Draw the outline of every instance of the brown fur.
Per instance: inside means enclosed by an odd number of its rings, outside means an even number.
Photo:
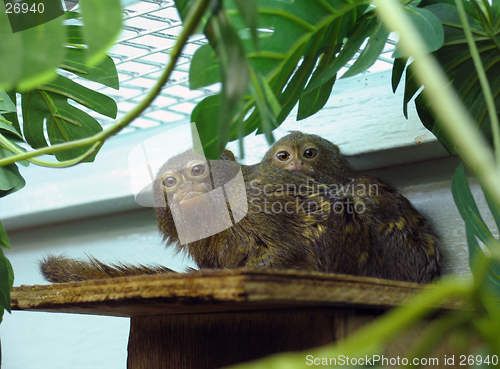
[[[441,254],[438,239],[429,224],[395,188],[379,180],[357,174],[341,154],[337,146],[318,136],[294,132],[276,142],[260,163],[253,166],[238,165],[230,151],[226,151],[220,160],[207,162],[190,150],[170,159],[160,170],[154,182],[155,207],[159,228],[167,245],[192,257],[199,268],[233,268],[240,267],[294,269],[341,273],[415,282],[427,282],[440,275]],[[158,266],[107,265],[93,258],[87,262],[51,256],[41,263],[42,274],[50,281],[61,282],[149,273],[170,273],[170,269]],[[214,206],[229,210],[232,226],[212,235],[208,232],[215,227],[222,226],[223,218],[211,208],[202,206],[206,200],[213,200]],[[239,175],[240,167],[244,182],[244,196],[228,184]],[[224,198],[216,200],[210,191],[221,186],[225,188]],[[276,154],[287,150],[292,154],[289,161],[276,160]],[[192,175],[200,164],[210,170],[210,175]],[[304,150],[314,149],[314,154],[312,158],[304,157]],[[207,196],[190,198],[192,192],[207,194]],[[168,188],[166,178],[176,185]],[[199,239],[203,231],[209,236]],[[179,235],[178,229],[184,229],[184,235]],[[192,241],[183,242],[183,237]]]
[[[262,163],[271,166],[290,170],[329,185],[332,192],[330,199],[333,209],[328,227],[332,231],[328,236],[332,250],[332,271],[345,273],[416,282],[427,282],[441,274],[441,252],[438,238],[429,223],[398,190],[383,181],[356,173],[341,154],[339,148],[332,143],[316,135],[295,131],[277,141],[265,155]],[[318,151],[313,158],[307,158],[306,151],[312,149]],[[279,160],[278,155],[283,158],[288,160]]]

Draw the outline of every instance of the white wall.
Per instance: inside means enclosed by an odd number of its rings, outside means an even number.
[[[139,207],[134,201],[128,185],[127,156],[131,148],[148,136],[159,132],[152,130],[134,136],[128,135],[120,136],[108,141],[94,163],[61,170],[32,167],[21,169],[28,183],[24,190],[0,200],[0,218],[7,227],[13,248],[6,253],[15,268],[15,286],[45,283],[38,273],[37,263],[47,252],[64,253],[74,257],[95,256],[105,261],[158,262],[178,270],[192,263],[180,256],[175,256],[163,246],[157,231],[155,218],[151,209]],[[338,144],[356,166],[388,180],[401,189],[420,211],[432,220],[445,245],[447,258],[445,268],[447,273],[468,273],[467,249],[462,222],[451,197],[450,180],[457,163],[456,159],[449,158],[431,136],[423,145],[415,145],[414,139],[426,133],[416,117],[414,110],[410,110],[411,118],[408,122],[402,115],[402,96],[391,94],[388,72],[338,81],[335,91],[326,108],[316,116],[306,121],[296,122],[291,117],[276,134],[278,138],[292,128],[320,134]],[[12,315],[6,315],[0,327],[4,369],[102,369],[125,369],[129,319],[13,311]],[[267,149],[266,141],[259,137],[246,140],[246,163],[257,162]],[[487,209],[483,200],[478,207]],[[491,216],[486,216],[489,223],[493,224]],[[479,194],[479,188],[475,186],[474,193]],[[237,153],[236,145],[230,147]]]

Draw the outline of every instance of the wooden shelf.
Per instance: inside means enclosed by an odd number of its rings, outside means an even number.
[[[294,351],[321,346],[345,337],[363,325],[373,320],[388,308],[402,304],[419,291],[434,286],[352,276],[292,271],[238,269],[129,277],[72,283],[15,287],[12,293],[12,309],[17,310],[87,314],[132,317],[128,349],[128,369],[168,368],[183,369],[214,369],[284,351]],[[457,308],[458,303],[448,303],[443,309]],[[397,344],[407,346],[409,340],[399,338]],[[406,337],[413,340],[419,335],[411,331]],[[404,352],[397,348],[394,355]]]
[[[424,288],[432,288],[432,285],[423,286],[418,284],[353,276],[293,271],[235,269],[237,270],[211,270],[174,274],[150,275],[60,284],[15,287],[12,293],[12,309],[23,310],[102,315],[131,317],[135,316],[209,312],[319,306],[384,309],[402,304],[414,294]]]

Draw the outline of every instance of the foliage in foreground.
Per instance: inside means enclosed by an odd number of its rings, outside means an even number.
[[[56,165],[34,158],[40,154],[54,154],[62,167],[91,160],[106,138],[125,126],[151,102],[166,81],[188,36],[196,29],[204,32],[210,42],[195,53],[190,73],[190,86],[195,89],[222,81],[222,93],[203,99],[193,112],[192,119],[196,124],[207,156],[215,158],[228,142],[256,131],[272,141],[272,133],[298,103],[298,120],[315,113],[324,106],[343,66],[354,57],[355,61],[341,77],[347,77],[365,71],[381,53],[391,30],[401,32],[393,73],[393,88],[398,85],[410,54],[414,59],[405,78],[404,109],[423,84],[425,91],[416,98],[418,113],[425,125],[434,132],[449,151],[457,150],[482,185],[496,223],[500,226],[500,193],[497,189],[500,177],[493,163],[489,147],[473,134],[462,134],[469,124],[466,117],[446,119],[463,104],[475,120],[474,124],[500,155],[500,137],[496,107],[499,98],[498,47],[497,37],[500,24],[500,0],[488,2],[428,0],[401,6],[388,0],[296,0],[292,2],[265,0],[254,2],[243,0],[210,2],[206,0],[176,0],[184,26],[165,72],[146,99],[124,119],[117,121],[109,131],[104,132],[80,110],[69,105],[68,98],[90,107],[95,111],[113,118],[117,108],[110,99],[75,85],[53,71],[57,67],[110,87],[117,87],[114,68],[102,53],[120,29],[118,1],[81,0],[83,25],[64,25],[57,19],[42,26],[15,34],[9,31],[4,11],[0,13],[0,66],[0,85],[9,93],[2,93],[0,105],[0,190],[4,196],[19,189],[25,184],[14,163],[27,160],[44,165]],[[471,328],[484,339],[485,349],[492,353],[500,352],[500,316],[498,312],[499,276],[498,242],[484,223],[471,195],[464,171],[460,166],[453,179],[453,195],[465,223],[474,283],[448,279],[418,296],[411,304],[397,309],[353,336],[342,348],[342,354],[380,350],[390,338],[431,313],[436,306],[451,298],[461,298],[468,309],[457,311],[435,322],[415,349],[415,355],[425,353],[436,339],[456,330]],[[440,77],[439,71],[424,68],[425,52],[433,52],[463,102],[438,106],[448,96],[446,80]],[[0,306],[10,309],[9,292],[12,285],[12,270],[6,258],[0,253]],[[250,367],[272,368],[304,366],[302,360],[296,361],[296,354],[274,356]],[[310,351],[316,355],[332,357],[341,350],[336,345]],[[22,94],[23,126],[17,120],[15,91]],[[4,229],[0,227],[0,246],[10,247]],[[35,56],[44,62],[29,72],[28,67]],[[19,141],[36,150],[25,153]],[[434,87],[432,78],[443,82]],[[89,17],[89,9],[99,12]],[[420,43],[417,34],[425,41]],[[407,32],[413,26],[416,31]]]

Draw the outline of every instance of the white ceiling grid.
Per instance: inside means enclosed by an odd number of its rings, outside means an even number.
[[[169,54],[181,29],[181,22],[173,1],[169,0],[143,0],[126,6],[124,10],[124,25],[122,33],[117,43],[109,53],[115,62],[120,80],[120,90],[115,90],[83,79],[79,77],[73,78],[76,82],[112,97],[118,104],[118,119],[140,102],[160,76],[169,59]],[[196,49],[208,41],[201,35],[195,35],[190,38],[174,71],[161,93],[143,114],[122,131],[124,133],[158,126],[164,124],[174,124],[187,119],[198,102],[206,96],[219,90],[219,85],[211,86],[197,90],[190,90],[188,86],[188,78],[189,64]],[[393,42],[390,42],[377,62],[369,70],[376,71],[388,69],[392,63],[391,55],[394,49]],[[105,126],[111,124],[112,120],[93,112],[87,111]]]

